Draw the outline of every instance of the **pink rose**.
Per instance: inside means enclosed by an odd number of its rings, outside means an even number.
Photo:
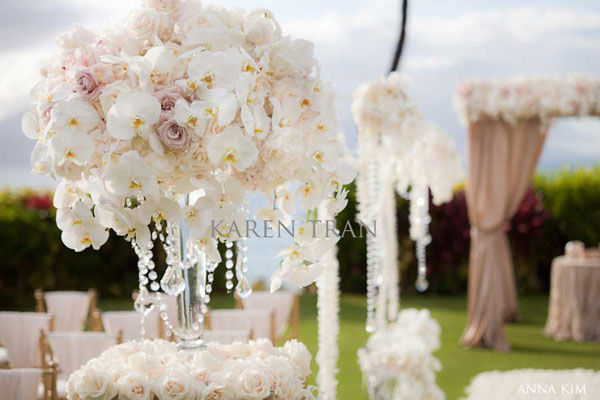
[[[176,102],[181,98],[183,94],[180,88],[176,87],[168,87],[157,92],[153,95],[160,101],[162,111],[171,111],[174,107]]]
[[[79,68],[75,70],[74,79],[74,83],[73,85],[75,92],[85,99],[89,100],[97,98],[100,93],[99,88],[98,82],[95,75],[90,69],[86,68]]]
[[[189,146],[190,136],[187,128],[180,125],[173,119],[165,121],[159,126],[157,131],[159,140],[171,151],[178,152],[185,150]]]

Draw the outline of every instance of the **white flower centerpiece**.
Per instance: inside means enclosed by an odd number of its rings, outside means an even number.
[[[245,344],[239,343],[227,346],[211,343],[205,351],[191,355],[181,354],[174,343],[161,340],[125,343],[111,348],[72,374],[67,385],[68,398],[74,400],[113,400],[117,399],[140,400],[170,400],[281,399],[314,400],[312,387],[306,385],[306,380],[310,372],[311,355],[303,344],[292,340],[280,348],[273,347],[269,340],[263,339]]]
[[[247,270],[244,237],[248,235],[247,194],[261,192],[274,207],[258,211],[256,217],[276,223],[288,220],[294,212],[303,211],[312,220],[296,228],[293,244],[281,252],[283,258],[272,279],[271,289],[276,291],[285,279],[305,287],[318,279],[324,268],[321,261],[338,239],[326,234],[325,223],[316,221],[319,206],[333,216],[346,206],[344,185],[352,181],[355,174],[349,163],[342,161],[346,153],[339,130],[332,87],[321,81],[311,42],[284,36],[272,13],[263,9],[250,11],[217,7],[190,0],[144,0],[142,7],[113,28],[98,34],[77,25],[58,39],[59,53],[42,66],[41,79],[31,93],[36,107],[23,116],[22,127],[26,136],[37,141],[31,157],[34,173],[47,175],[60,180],[54,198],[63,244],[76,251],[103,246],[111,231],[130,241],[139,258],[139,293],[134,305],[143,317],[156,307],[182,349],[203,349],[202,337],[204,317],[209,302],[215,268],[223,261],[216,245],[225,242],[226,288],[234,289],[233,278],[237,278],[236,294],[242,298],[252,292],[244,274]],[[159,239],[167,253],[167,269],[160,280],[153,259],[153,244]],[[178,321],[169,321],[164,296],[178,296]],[[303,234],[309,222],[311,235]]]
[[[404,309],[398,315],[396,321],[377,331],[370,336],[365,347],[358,350],[358,358],[360,367],[369,389],[371,400],[400,400],[404,399],[421,400],[444,400],[445,396],[435,382],[437,372],[441,367],[440,363],[431,353],[440,347],[440,326],[430,315],[428,310]]]

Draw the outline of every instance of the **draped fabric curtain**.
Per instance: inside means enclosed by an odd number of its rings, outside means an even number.
[[[524,120],[512,125],[503,121],[487,119],[472,123],[469,128],[469,162],[466,192],[469,218],[471,225],[471,240],[468,297],[468,321],[461,340],[462,345],[469,347],[480,346],[501,350],[509,350],[505,336],[503,324],[505,320],[514,320],[518,314],[516,290],[511,251],[504,227],[516,212],[531,181],[546,137],[546,130],[538,119]]]

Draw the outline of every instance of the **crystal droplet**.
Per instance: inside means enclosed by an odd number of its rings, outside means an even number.
[[[229,292],[230,291],[233,289],[233,285],[234,286],[232,281],[227,281],[226,284],[226,288]]]
[[[238,282],[238,283],[235,290],[235,295],[241,299],[245,299],[249,297],[252,293],[252,288],[249,282],[245,276],[243,276]]]
[[[420,277],[416,279],[415,286],[416,288],[419,292],[423,292],[427,290],[429,286],[429,284],[426,278],[424,277]]]
[[[146,288],[142,287],[139,292],[137,297],[134,303],[134,307],[137,312],[142,316],[146,316],[153,310],[155,305],[152,301]]]
[[[183,278],[181,270],[170,267],[166,271],[161,281],[161,286],[164,292],[171,296],[176,296],[180,294],[184,291],[185,287],[185,282]]]

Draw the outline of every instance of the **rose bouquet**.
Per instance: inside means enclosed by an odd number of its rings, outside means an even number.
[[[235,399],[254,400],[305,400],[314,399],[313,388],[305,384],[310,370],[311,355],[304,345],[296,341],[290,341],[280,348],[273,347],[269,340],[260,340],[246,344],[236,343],[229,345],[209,344],[207,350],[193,355],[184,355],[178,352],[174,343],[161,340],[130,342],[110,348],[97,358],[91,360],[71,376],[67,384],[68,400],[113,400],[117,399],[140,400],[231,400]]]
[[[441,368],[440,362],[431,354],[439,347],[440,328],[438,322],[431,318],[427,310],[406,309],[400,312],[396,321],[384,329],[380,329],[370,336],[365,347],[358,350],[359,365],[371,393],[371,399],[387,399],[442,400],[446,397],[435,383],[436,372]]]
[[[153,220],[158,231],[162,221],[184,221],[189,227],[191,243],[215,262],[220,262],[216,239],[231,241],[243,234],[246,198],[249,192],[262,192],[274,205],[272,210],[262,211],[259,216],[279,222],[295,212],[295,199],[306,212],[324,204],[333,215],[346,205],[342,186],[352,180],[355,172],[344,160],[345,150],[340,137],[332,87],[321,81],[311,42],[284,36],[279,25],[268,10],[234,10],[202,4],[193,0],[145,0],[143,6],[113,28],[101,34],[76,26],[58,38],[59,53],[43,65],[40,81],[32,91],[35,108],[23,116],[22,127],[26,136],[37,141],[32,154],[33,171],[60,179],[54,201],[64,244],[75,251],[103,246],[111,229],[143,249],[151,245]],[[294,278],[298,268],[309,269],[334,242],[320,237],[302,239],[286,252],[278,279]],[[211,229],[211,221],[225,221],[216,234]],[[191,193],[196,194],[193,203],[182,203],[181,199]],[[228,229],[238,221],[236,230]]]

